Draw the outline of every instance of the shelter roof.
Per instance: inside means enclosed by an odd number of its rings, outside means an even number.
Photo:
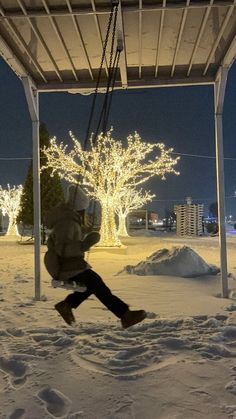
[[[121,54],[118,77],[115,88],[155,87],[173,85],[206,84],[215,82],[220,66],[229,67],[233,61],[236,53],[236,0],[225,1],[213,0],[187,0],[183,1],[173,0],[122,0],[119,7],[117,36],[123,39],[124,49]],[[30,76],[39,91],[48,91],[73,90],[88,93],[94,90],[101,60],[102,50],[112,1],[102,0],[0,0],[0,53],[19,77]],[[101,77],[101,87],[105,87],[107,83],[109,58],[107,54]]]

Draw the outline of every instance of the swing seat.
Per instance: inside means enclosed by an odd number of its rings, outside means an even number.
[[[83,283],[74,281],[62,281],[54,279],[52,279],[51,284],[53,288],[61,288],[78,292],[84,292],[88,289],[87,288]]]

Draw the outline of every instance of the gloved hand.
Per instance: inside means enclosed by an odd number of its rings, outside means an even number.
[[[94,232],[89,233],[82,242],[82,251],[86,251],[90,249],[89,248],[96,244],[100,239],[100,234],[98,232]]]

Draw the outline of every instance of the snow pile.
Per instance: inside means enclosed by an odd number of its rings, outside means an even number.
[[[136,266],[129,265],[125,266],[122,272],[139,275],[166,275],[182,277],[196,277],[206,275],[216,275],[220,271],[219,268],[214,265],[207,264],[194,250],[187,246],[180,247],[173,247],[170,249],[163,248],[155,252],[144,261],[139,262]]]

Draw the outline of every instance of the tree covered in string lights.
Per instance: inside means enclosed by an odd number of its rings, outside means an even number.
[[[121,236],[128,236],[126,225],[126,220],[129,213],[133,210],[139,209],[143,207],[146,203],[152,201],[156,194],[151,194],[150,191],[145,191],[142,189],[138,190],[132,187],[130,188],[126,188],[120,193],[115,210],[118,216],[119,220],[118,235]]]
[[[153,176],[157,175],[164,179],[167,173],[171,173],[178,174],[174,168],[178,161],[178,157],[173,159],[171,156],[172,148],[167,149],[163,143],[153,144],[142,141],[141,137],[136,133],[127,137],[126,141],[116,140],[112,138],[112,129],[105,134],[100,134],[95,142],[90,138],[90,148],[87,150],[83,150],[81,143],[70,133],[73,144],[72,150],[62,143],[58,145],[55,138],[51,139],[50,143],[50,147],[44,150],[47,160],[46,168],[52,168],[52,173],[57,172],[61,178],[65,178],[69,183],[78,183],[78,179],[83,179],[82,184],[92,199],[99,201],[101,208],[101,230],[100,228],[101,239],[99,243],[100,246],[121,246],[115,222],[115,212],[121,195],[128,189],[134,189],[139,185],[141,185]],[[150,157],[150,154],[155,152],[154,157]]]
[[[6,189],[2,188],[2,186],[0,186],[0,207],[2,211],[3,215],[7,215],[9,219],[8,227],[6,235],[19,235],[17,227],[17,216],[19,212],[20,208],[21,197],[23,188],[22,189],[22,185],[15,186],[15,185],[11,188],[9,184],[8,184]]]

